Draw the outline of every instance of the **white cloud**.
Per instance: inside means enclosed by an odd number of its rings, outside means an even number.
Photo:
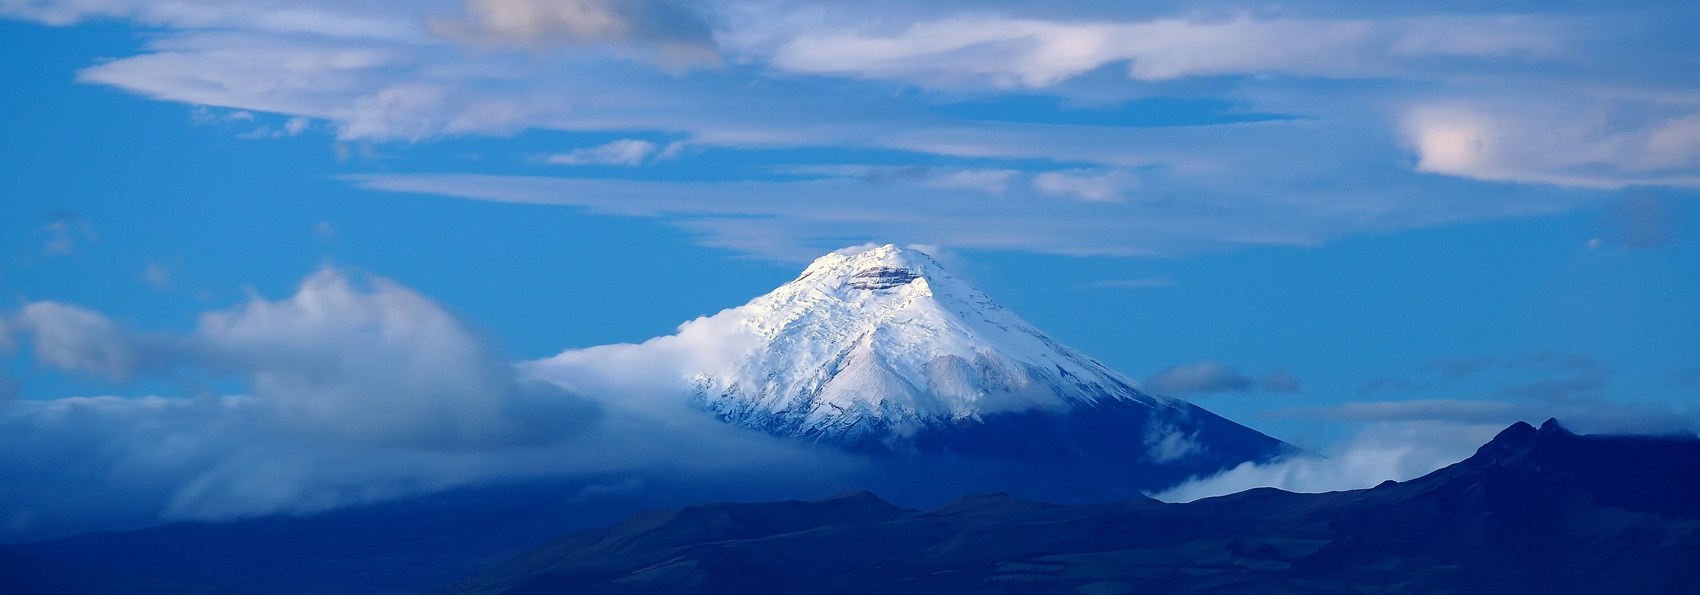
[[[1174,462],[1203,451],[1204,447],[1197,439],[1197,435],[1188,435],[1171,425],[1157,423],[1149,426],[1146,430],[1143,442],[1148,449],[1145,458],[1157,464],[1164,464]]]
[[[145,265],[142,277],[143,280],[156,289],[169,289],[174,285],[171,270],[168,266],[158,261],[150,260]]]
[[[100,313],[77,306],[55,302],[37,302],[26,305],[10,322],[17,330],[31,335],[31,346],[37,360],[41,364],[62,369],[82,372],[121,382],[130,379],[149,359],[145,346],[138,344],[140,339],[123,331],[112,321]]]
[[[1012,249],[1068,254],[1177,255],[1249,245],[1313,245],[1341,235],[1556,211],[1586,197],[1533,193],[1484,202],[1465,192],[1393,192],[1377,195],[1339,190],[1296,198],[1276,184],[1253,188],[1194,186],[1187,177],[1147,171],[1140,195],[1192,195],[1196,200],[1124,200],[1117,202],[1058,200],[1025,184],[1011,184],[1001,196],[990,197],[982,190],[939,187],[929,170],[866,170],[855,166],[842,170],[810,169],[818,178],[786,181],[662,182],[601,179],[464,175],[366,175],[347,178],[365,188],[507,202],[572,206],[603,214],[660,218],[701,234],[704,243],[783,260],[806,261],[847,242],[876,240],[942,245],[953,248]],[[1445,180],[1414,180],[1419,187]],[[1308,181],[1295,178],[1295,188]]]
[[[291,136],[296,136],[305,131],[310,124],[310,119],[300,116],[289,119],[285,124],[283,130],[284,134]]]
[[[1464,459],[1506,426],[1500,425],[1467,425],[1426,422],[1374,424],[1363,429],[1352,439],[1323,457],[1308,455],[1292,457],[1269,464],[1246,463],[1212,477],[1194,479],[1152,497],[1169,502],[1186,502],[1206,497],[1224,495],[1259,487],[1273,487],[1289,491],[1310,493],[1369,488],[1387,480],[1406,481]]]
[[[645,49],[650,57],[665,66],[680,69],[696,66],[719,66],[721,61],[712,34],[702,15],[689,4],[672,0],[466,0],[462,20],[432,20],[432,31],[447,37],[475,42],[528,46],[563,44],[607,44]]]
[[[1077,170],[1073,171],[1053,171],[1036,174],[1032,180],[1034,188],[1046,194],[1072,196],[1081,200],[1097,202],[1112,202],[1120,200],[1123,192],[1136,182],[1132,176],[1124,172],[1093,172]]]
[[[1532,99],[1525,101],[1486,100],[1441,102],[1409,108],[1404,118],[1404,136],[1418,156],[1417,170],[1485,180],[1531,182],[1611,189],[1637,184],[1700,187],[1700,98],[1681,102],[1639,101],[1626,98],[1607,101],[1560,101]],[[1623,120],[1625,111],[1641,114],[1628,123]]]
[[[96,19],[128,19],[152,26],[182,29],[236,29],[286,33],[402,40],[420,38],[418,26],[403,18],[397,18],[399,12],[416,7],[416,3],[393,0],[374,0],[358,3],[274,0],[182,0],[167,2],[144,0],[0,0],[0,15],[37,21],[53,25],[69,25]]]
[[[639,344],[615,344],[565,351],[555,356],[523,365],[527,373],[581,394],[592,395],[621,396],[630,405],[665,408],[676,406],[679,397],[688,393],[693,374],[699,371],[725,368],[757,343],[757,338],[740,325],[741,311],[729,309],[712,316],[705,316],[680,324],[675,334],[654,338]]]
[[[1005,193],[1012,178],[1020,172],[1013,170],[960,170],[941,175],[928,180],[925,184],[931,187],[947,189],[965,189],[978,190],[989,194],[1000,195]]]
[[[56,211],[48,214],[50,222],[31,233],[32,239],[39,239],[39,253],[44,256],[61,256],[73,254],[84,244],[99,243],[99,238],[91,224],[74,211]]]
[[[348,441],[444,445],[498,443],[533,440],[548,429],[529,427],[531,420],[568,418],[572,415],[537,415],[558,404],[590,413],[569,396],[537,390],[512,380],[510,372],[487,353],[483,344],[432,301],[384,279],[372,279],[370,291],[360,291],[344,273],[328,268],[306,279],[293,297],[273,302],[256,297],[238,308],[203,315],[191,340],[201,361],[211,369],[250,378],[252,395],[263,402],[274,420],[301,432],[327,432]]]
[[[620,15],[614,2],[591,0],[569,0],[551,3],[532,0],[467,0],[466,11],[490,34],[525,42],[560,37],[582,42],[610,41],[629,35],[632,24],[625,15]]]
[[[769,51],[775,67],[796,72],[831,73],[904,80],[928,85],[969,83],[978,78],[995,86],[1047,87],[1110,63],[1127,61],[1130,78],[1151,81],[1200,76],[1267,74],[1351,78],[1406,74],[1405,61],[1435,56],[1490,57],[1543,57],[1559,52],[1566,32],[1561,23],[1535,18],[1441,18],[1369,20],[1257,19],[1244,16],[1227,20],[1156,19],[1138,22],[1090,21],[1054,21],[998,17],[958,16],[910,24],[899,31],[880,33],[841,27],[796,32],[772,31],[783,40],[745,36],[746,51]]]
[[[1234,368],[1212,361],[1206,360],[1188,364],[1174,366],[1161,371],[1147,379],[1144,383],[1146,387],[1160,394],[1180,395],[1191,394],[1204,394],[1228,391],[1239,392],[1248,392],[1254,387],[1254,381]]]
[[[667,144],[662,150],[655,154],[654,161],[660,162],[673,160],[678,158],[685,152],[688,147],[687,143],[680,141],[674,141]]]
[[[665,357],[612,357],[603,362],[632,364],[615,391],[594,382],[576,382],[588,393],[576,396],[493,358],[484,342],[436,303],[392,282],[327,268],[307,278],[293,295],[276,301],[255,296],[242,305],[203,314],[192,333],[171,337],[128,333],[95,311],[47,301],[28,305],[7,322],[33,338],[32,353],[41,362],[117,381],[150,373],[167,379],[241,378],[249,389],[239,395],[168,398],[71,397],[51,400],[0,400],[0,474],[10,481],[0,518],[32,518],[34,523],[143,522],[154,519],[226,519],[267,514],[303,514],[487,482],[546,477],[567,478],[664,476],[682,481],[738,475],[784,477],[807,465],[817,475],[792,487],[840,481],[857,465],[723,423],[691,407],[666,377]],[[691,332],[683,338],[651,341],[677,357],[711,356],[725,344],[691,343],[693,337],[725,338],[724,333]]]
[[[1169,395],[1200,395],[1227,392],[1248,393],[1254,390],[1272,393],[1296,393],[1302,388],[1299,379],[1284,369],[1269,370],[1254,378],[1233,367],[1209,360],[1168,367],[1144,380],[1144,386],[1154,392]]]
[[[474,0],[417,6],[398,2],[335,4],[308,0],[144,2],[128,0],[8,1],[8,14],[56,22],[119,17],[165,29],[141,53],[92,65],[79,78],[161,100],[284,116],[283,135],[320,121],[342,141],[414,141],[463,135],[507,135],[530,129],[679,138],[664,149],[638,140],[554,156],[566,163],[651,163],[684,157],[683,148],[742,151],[740,158],[772,160],[770,149],[871,149],[899,160],[891,169],[941,162],[929,187],[968,203],[955,189],[1021,199],[1033,191],[1088,201],[1131,203],[1128,215],[1159,218],[1161,226],[1110,217],[1129,228],[1112,238],[1098,211],[1064,208],[1030,231],[1018,228],[1031,211],[997,206],[970,218],[986,232],[972,234],[928,209],[898,203],[864,234],[898,233],[905,241],[1096,254],[1163,254],[1236,245],[1311,244],[1346,235],[1562,212],[1604,197],[1562,188],[1609,189],[1631,184],[1700,186],[1700,110],[1683,36],[1647,34],[1645,28],[1673,20],[1663,7],[1606,17],[1524,5],[1464,12],[1442,7],[1342,7],[1302,3],[1254,13],[1207,5],[1121,7],[1105,5],[1006,6],[995,13],[970,5],[842,5],[812,0],[774,4],[724,0],[688,6],[664,0]],[[962,120],[937,107],[937,101],[999,100],[1010,86],[1064,103],[1137,111],[1147,98],[1201,101],[1235,112],[1286,115],[1288,120],[1220,125],[1153,127]],[[734,217],[771,211],[769,199],[705,209],[727,218],[682,220],[711,244],[767,254],[805,254],[842,243],[840,204],[802,218],[822,225],[788,229]],[[673,45],[708,52],[724,44],[737,67],[678,75],[628,61],[634,55],[653,61]],[[1465,186],[1429,178],[1493,181]],[[945,91],[900,91],[913,84]]]
[[[647,141],[631,139],[621,139],[599,146],[575,150],[567,153],[550,155],[544,160],[548,163],[562,165],[609,165],[632,166],[640,165],[652,154],[656,152],[657,146],[653,143]]]

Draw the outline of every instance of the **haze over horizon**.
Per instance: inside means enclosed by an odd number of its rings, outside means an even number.
[[[1461,459],[1511,422],[1557,418],[1578,432],[1700,432],[1700,102],[1698,8],[1677,2],[1388,6],[1315,0],[1255,6],[1232,3],[875,3],[628,0],[436,0],[428,2],[0,0],[4,209],[0,216],[0,478],[0,535],[327,510],[523,478],[582,477],[585,499],[645,490],[645,478],[761,479],[823,464],[818,453],[671,409],[671,401],[582,395],[515,373],[513,364],[672,335],[781,286],[821,254],[889,243],[921,250],[1040,329],[1145,386],[1330,458],[1244,469],[1164,495],[1183,499],[1265,485],[1315,492],[1409,478]],[[856,482],[855,462],[838,461],[803,491],[829,492]]]

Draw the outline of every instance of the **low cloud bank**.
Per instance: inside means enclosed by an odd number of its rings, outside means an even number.
[[[1369,488],[1389,479],[1403,481],[1417,477],[1468,457],[1506,426],[1501,425],[1455,424],[1436,422],[1389,422],[1369,425],[1340,447],[1320,456],[1298,456],[1267,464],[1247,463],[1211,477],[1194,479],[1152,496],[1166,502],[1188,502],[1202,498],[1229,494],[1257,487],[1273,487],[1289,491],[1310,493]]]
[[[591,347],[517,365],[500,360],[478,335],[432,300],[390,281],[327,268],[307,277],[293,295],[276,301],[260,297],[202,315],[191,332],[139,333],[85,307],[36,301],[0,318],[0,354],[29,355],[37,365],[118,384],[147,380],[185,386],[183,397],[80,396],[48,400],[15,398],[0,377],[0,496],[0,542],[142,525],[174,519],[223,520],[278,514],[307,514],[460,488],[537,480],[581,482],[563,501],[642,496],[664,507],[708,499],[812,497],[862,487],[911,505],[933,504],[968,493],[1011,489],[1008,475],[956,461],[886,465],[725,424],[689,403],[690,372],[723,368],[755,344],[737,308],[686,322],[674,334],[639,343]],[[1501,385],[1495,401],[1422,400],[1354,403],[1328,408],[1293,409],[1275,414],[1366,425],[1360,433],[1326,455],[1243,466],[1157,494],[1163,500],[1184,501],[1264,486],[1311,492],[1370,487],[1387,479],[1407,480],[1464,458],[1512,421],[1556,414],[1582,432],[1693,430],[1693,414],[1606,400],[1602,390],[1609,370],[1585,355],[1545,353],[1513,358],[1437,361],[1428,371],[1444,380],[1495,371],[1522,379]],[[1195,392],[1296,390],[1298,382],[1278,369],[1254,378],[1211,361],[1165,371],[1168,379]],[[1187,435],[1156,429],[1145,437],[1156,459],[1179,458],[1198,446]],[[238,394],[219,394],[204,387],[234,378],[247,388]],[[1439,381],[1419,376],[1410,385]]]
[[[1212,477],[1191,480],[1153,497],[1168,501],[1187,501],[1260,487],[1273,487],[1296,492],[1320,492],[1368,488],[1386,480],[1406,481],[1466,458],[1504,428],[1520,420],[1536,424],[1553,417],[1577,433],[1681,435],[1700,433],[1700,409],[1673,407],[1663,403],[1614,399],[1609,392],[1612,370],[1593,356],[1575,353],[1544,352],[1518,356],[1446,358],[1433,360],[1414,376],[1376,378],[1365,383],[1357,393],[1363,397],[1387,391],[1445,391],[1449,394],[1485,393],[1483,398],[1415,398],[1351,402],[1328,406],[1290,408],[1269,412],[1265,417],[1306,419],[1360,425],[1357,435],[1319,456],[1300,456],[1261,465],[1248,463]],[[1218,377],[1238,378],[1243,385],[1248,379],[1223,372]],[[1224,370],[1194,365],[1208,373]]]
[[[854,473],[857,465],[841,457],[728,426],[688,406],[652,358],[617,376],[648,381],[649,385],[624,384],[616,390],[581,381],[584,392],[570,391],[497,359],[478,335],[426,297],[392,282],[327,268],[306,279],[294,295],[274,302],[257,296],[242,305],[202,315],[193,332],[177,335],[134,333],[95,311],[55,302],[30,303],[5,320],[7,342],[33,354],[36,364],[119,383],[145,377],[177,382],[201,396],[123,398],[110,396],[0,400],[0,538],[13,539],[180,519],[223,520],[274,514],[305,514],[468,486],[543,478],[593,478],[599,482],[642,486],[645,478],[745,477],[755,484],[782,477],[805,492],[837,489],[836,480]],[[205,378],[240,378],[248,388],[243,394],[219,395],[192,387]],[[683,333],[650,342],[685,345],[695,334]],[[724,350],[682,346],[679,357]],[[617,354],[638,346],[609,346],[587,352]]]

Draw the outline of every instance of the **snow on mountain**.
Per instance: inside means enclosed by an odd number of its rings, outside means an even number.
[[[1067,500],[1127,498],[1251,462],[1261,462],[1293,452],[1292,447],[1184,401],[1144,393],[1135,382],[1055,340],[945,270],[937,261],[918,251],[888,245],[839,251],[817,259],[795,280],[747,304],[681,324],[678,333],[635,344],[609,345],[571,351],[524,365],[531,374],[622,409],[640,409],[657,419],[697,419],[706,411],[729,424],[796,441],[826,444],[852,452],[900,455],[908,472],[926,477],[978,468],[979,486],[1004,491],[1040,485],[1026,494]]]
[[[843,443],[887,434],[899,440],[934,424],[979,420],[991,414],[1032,409],[1058,410],[1106,399],[1123,399],[1151,408],[1176,408],[1175,401],[1142,393],[1131,380],[1055,340],[948,272],[930,256],[916,250],[889,245],[829,254],[815,261],[795,280],[737,309],[741,327],[755,337],[755,345],[728,366],[696,373],[692,393],[707,408],[731,422],[775,433]]]

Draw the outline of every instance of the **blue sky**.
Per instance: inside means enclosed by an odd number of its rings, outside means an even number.
[[[1695,429],[1700,408],[1700,222],[1700,87],[1695,8],[1681,3],[1429,5],[1164,3],[1109,7],[1093,3],[903,3],[470,0],[427,2],[0,0],[4,209],[0,214],[8,406],[108,395],[130,399],[266,393],[287,367],[253,354],[338,341],[334,333],[261,339],[220,336],[205,316],[260,317],[254,304],[303,304],[314,287],[356,306],[420,313],[475,357],[505,362],[667,334],[680,322],[736,305],[789,280],[815,255],[868,241],[919,245],[1036,325],[1120,371],[1283,439],[1325,452],[1390,424],[1429,424],[1425,437],[1555,415],[1595,431]],[[180,517],[189,486],[216,484],[222,459],[208,455],[148,477]],[[62,435],[142,452],[155,447],[83,428]],[[22,441],[5,445],[9,473],[33,469]],[[312,486],[236,511],[286,510]],[[54,440],[34,408],[7,421]],[[300,285],[323,269],[353,280],[348,296],[334,283]],[[24,510],[3,521],[22,528],[55,513]],[[415,483],[443,486],[489,478],[460,476]]]

